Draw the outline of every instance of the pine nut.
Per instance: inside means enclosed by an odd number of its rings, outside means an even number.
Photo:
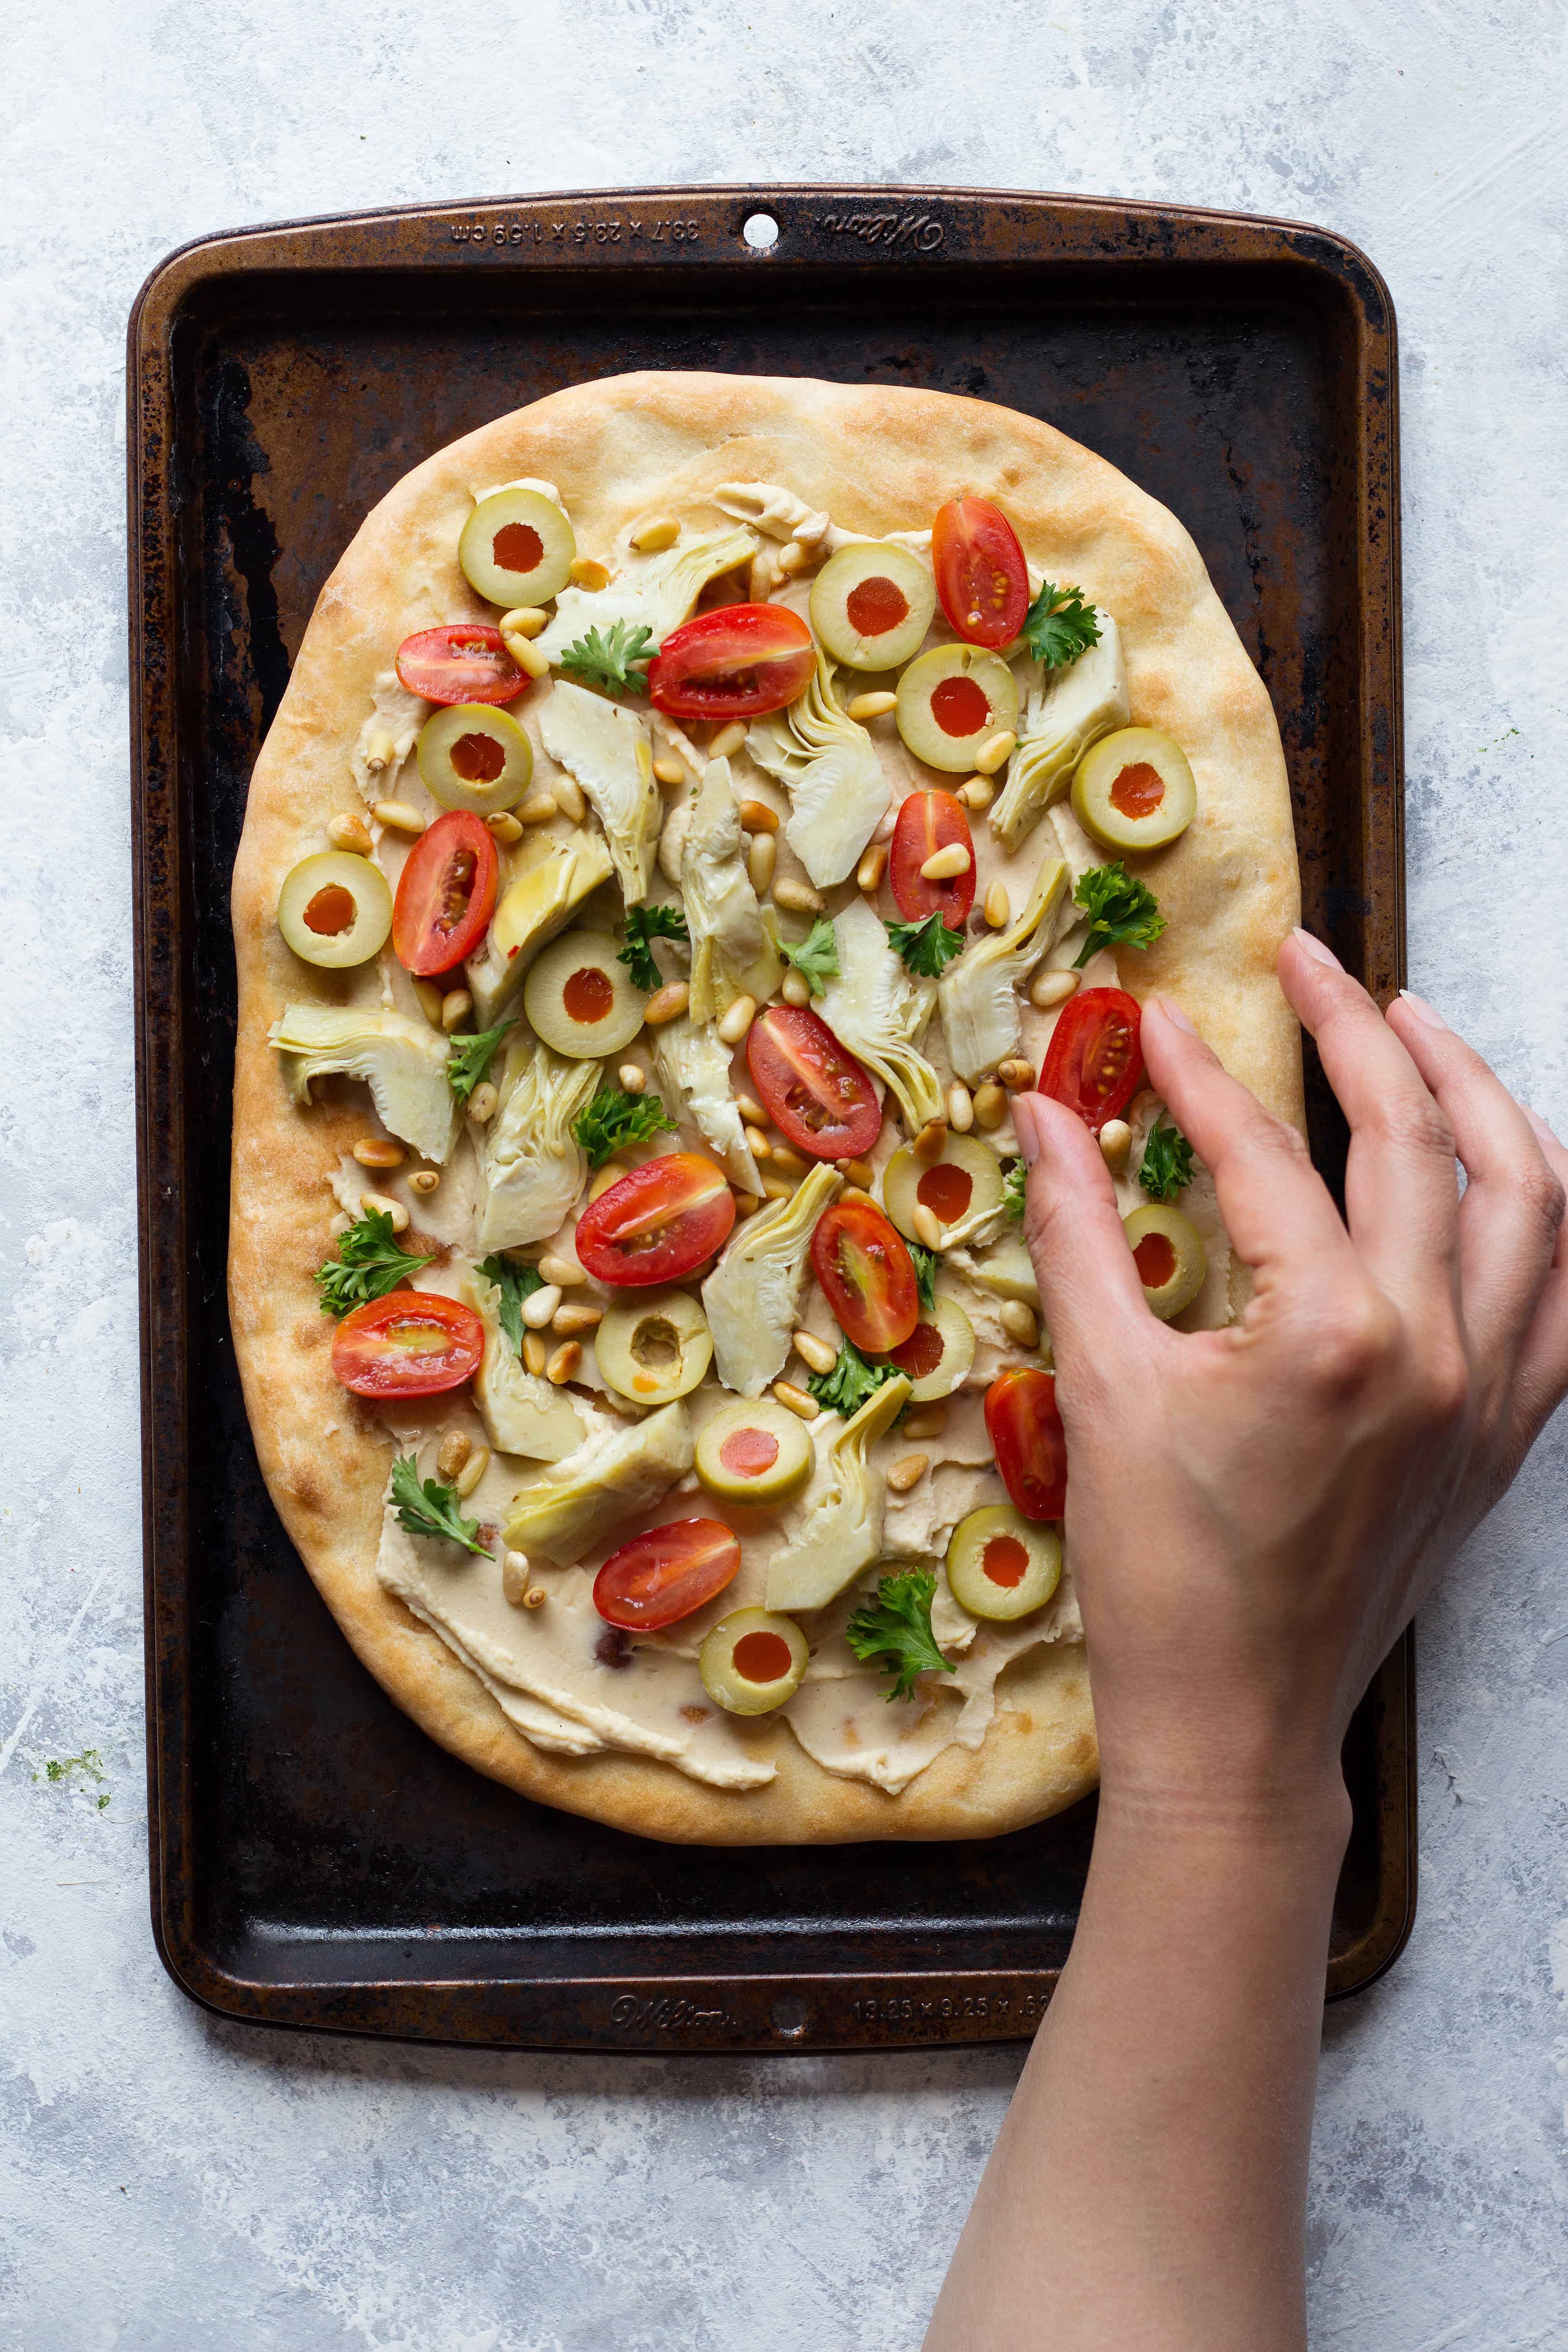
[[[1026,1349],[1033,1349],[1037,1343],[1038,1332],[1037,1318],[1025,1300],[1007,1298],[1001,1303],[998,1312],[998,1318],[1004,1330],[1009,1338]]]
[[[410,1189],[421,1196],[428,1196],[437,1190],[441,1181],[439,1172],[432,1170],[413,1172],[407,1180]]]
[[[645,1022],[650,1026],[661,1025],[684,1014],[688,1008],[689,998],[689,984],[683,981],[667,982],[650,995],[645,1006]]]
[[[744,1129],[744,1139],[753,1159],[760,1162],[768,1160],[772,1155],[772,1146],[765,1132],[754,1125],[747,1125]]]
[[[472,1451],[472,1443],[468,1436],[461,1431],[447,1432],[441,1441],[437,1456],[437,1468],[439,1477],[447,1482],[454,1479],[466,1465]]]
[[[598,1199],[626,1174],[626,1169],[612,1160],[599,1169],[591,1179],[587,1197],[590,1203]]]
[[[988,807],[994,797],[994,788],[984,778],[976,776],[959,788],[955,796],[966,806],[978,812]]]
[[[426,829],[426,820],[419,811],[407,803],[391,800],[384,800],[374,803],[372,814],[384,827],[414,836],[421,835]]]
[[[550,1357],[545,1369],[545,1376],[552,1384],[563,1385],[572,1380],[580,1368],[583,1360],[583,1348],[577,1340],[566,1340]]]
[[[952,843],[934,852],[920,866],[921,877],[931,881],[940,881],[957,877],[969,872],[973,863],[971,851],[961,843]]]
[[[757,1007],[754,998],[743,993],[734,1001],[717,1024],[717,1033],[721,1042],[731,1046],[737,1045],[745,1036],[755,1017]]]
[[[796,970],[793,968],[786,972],[780,990],[785,1003],[797,1007],[808,1005],[811,995],[810,987],[805,977]]]
[[[918,1158],[932,1163],[940,1160],[945,1148],[947,1134],[947,1123],[945,1118],[939,1118],[930,1121],[914,1139],[912,1148]]]
[[[763,1205],[762,1196],[744,1192],[736,1191],[731,1188],[736,1209],[737,1219],[742,1220],[755,1213]]]
[[[851,1186],[868,1191],[874,1177],[874,1171],[870,1162],[861,1158],[841,1160],[836,1163],[838,1171]]]
[[[663,755],[654,760],[653,772],[655,778],[662,786],[674,787],[683,784],[688,779],[684,762],[672,755]]]
[[[535,1377],[542,1375],[545,1370],[549,1350],[541,1334],[525,1328],[523,1335],[523,1359],[525,1369]]]
[[[775,1400],[803,1421],[809,1422],[817,1418],[821,1409],[816,1401],[806,1392],[787,1381],[780,1380],[772,1384],[772,1393]]]
[[[552,792],[543,791],[529,795],[513,812],[521,827],[553,820],[560,813],[558,804]]]
[[[1131,1129],[1125,1120],[1116,1118],[1105,1122],[1099,1132],[1099,1143],[1105,1164],[1113,1175],[1121,1173],[1127,1167],[1131,1143]]]
[[[523,1595],[522,1605],[531,1612],[544,1606],[548,1597],[546,1586],[540,1584],[531,1584]]]
[[[537,679],[547,675],[550,667],[549,660],[543,652],[518,633],[502,630],[503,646],[517,667],[531,677]]]
[[[503,1555],[502,1570],[503,1594],[508,1602],[514,1606],[527,1605],[531,1570],[531,1566],[527,1554],[509,1549]]]
[[[946,1406],[938,1402],[927,1405],[907,1413],[901,1425],[903,1433],[910,1439],[933,1439],[944,1433],[946,1423]]]
[[[583,1285],[588,1278],[584,1269],[578,1265],[552,1253],[545,1253],[538,1260],[538,1270],[543,1282],[563,1290]]]
[[[367,1136],[357,1140],[353,1148],[353,1156],[361,1165],[368,1168],[391,1169],[401,1166],[406,1155],[403,1146],[393,1139]]]
[[[754,893],[760,898],[767,892],[772,883],[776,866],[777,843],[773,835],[766,832],[758,832],[751,836],[747,855],[748,876]]]
[[[454,1481],[455,1490],[459,1497],[467,1498],[476,1488],[489,1465],[490,1455],[489,1448],[481,1444],[469,1456]]]
[[[765,1171],[761,1178],[764,1198],[771,1200],[782,1200],[790,1198],[795,1188],[795,1183],[782,1176]]]
[[[1004,1089],[993,1081],[988,1081],[976,1089],[973,1097],[973,1111],[976,1123],[984,1131],[994,1131],[1001,1126],[1007,1115],[1007,1098]]]
[[[553,799],[560,812],[574,824],[582,824],[586,812],[586,802],[584,793],[574,779],[569,776],[562,776],[553,782],[551,789]]]
[[[914,1224],[917,1237],[923,1245],[931,1249],[940,1249],[942,1244],[943,1227],[934,1212],[923,1202],[917,1202],[912,1212],[911,1221]]]
[[[562,1304],[552,1318],[551,1328],[557,1337],[565,1338],[593,1329],[602,1321],[605,1309],[586,1303],[567,1301]]]
[[[403,1204],[390,1196],[374,1192],[365,1192],[361,1196],[361,1210],[366,1215],[375,1213],[390,1215],[394,1233],[400,1234],[405,1231],[409,1223],[409,1212]]]
[[[516,634],[527,641],[542,635],[550,618],[542,607],[520,607],[511,609],[502,615],[498,625],[504,634]]]
[[[1010,898],[1005,884],[997,878],[988,887],[984,902],[984,911],[986,922],[992,929],[999,930],[1006,928],[1010,919]]]
[[[777,558],[778,570],[787,578],[795,576],[809,567],[815,558],[815,551],[792,539],[781,551]]]
[[[494,1114],[499,1103],[499,1092],[494,1084],[487,1080],[476,1086],[468,1099],[467,1113],[468,1119],[478,1125],[486,1125]]]
[[[706,748],[707,760],[727,759],[741,750],[746,741],[747,728],[742,721],[731,721],[719,729]]]
[[[776,812],[769,805],[754,799],[747,798],[739,803],[739,815],[742,830],[752,834],[773,834],[778,831],[781,821]]]
[[[837,1352],[830,1345],[805,1328],[794,1332],[792,1343],[795,1352],[813,1371],[822,1375],[831,1372],[837,1360]]]
[[[622,1090],[634,1096],[643,1092],[647,1084],[647,1074],[638,1065],[628,1062],[620,1066],[617,1071],[617,1078]]]
[[[1007,760],[1016,747],[1017,740],[1016,731],[1005,730],[989,738],[975,756],[974,764],[978,773],[985,778],[994,774]]]
[[[748,583],[748,600],[753,604],[765,602],[770,594],[774,577],[773,551],[768,547],[761,547],[755,552],[750,562]]]
[[[374,774],[394,762],[396,756],[395,744],[392,736],[384,731],[379,731],[371,738],[366,749],[365,761],[367,771]]]
[[[472,996],[467,989],[458,988],[452,990],[443,996],[441,1009],[441,1026],[449,1035],[457,1031],[472,1012]]]
[[[798,1180],[805,1175],[812,1162],[785,1143],[773,1143],[771,1149],[771,1164],[782,1173]]]
[[[879,887],[888,861],[888,849],[885,844],[873,843],[865,850],[857,867],[856,879],[858,888],[868,894],[874,892]]]
[[[562,1294],[559,1285],[545,1284],[522,1301],[521,1310],[522,1323],[529,1328],[542,1330],[550,1322],[562,1302]]]
[[[896,828],[900,807],[890,802],[873,830],[871,840],[877,844],[889,844]]]
[[[590,593],[595,593],[608,586],[611,575],[604,563],[591,557],[577,557],[571,564],[569,577],[572,583]]]
[[[500,845],[510,845],[521,838],[523,828],[518,817],[510,811],[494,812],[485,819],[486,827]]]
[[[679,523],[672,518],[658,517],[642,523],[630,535],[629,544],[636,551],[651,554],[664,551],[674,545],[679,535]]]
[[[879,1206],[874,1197],[868,1191],[851,1185],[845,1188],[839,1195],[839,1202],[843,1205],[861,1204],[875,1208]]]
[[[776,904],[791,911],[820,913],[824,909],[825,901],[821,894],[807,882],[787,877],[775,882],[773,893]]]
[[[1080,974],[1074,970],[1058,971],[1047,970],[1036,977],[1029,989],[1029,1000],[1037,1009],[1049,1010],[1063,1003],[1076,992],[1080,983]]]
[[[1003,1085],[1010,1093],[1027,1090],[1034,1087],[1036,1075],[1032,1065],[1020,1057],[1008,1057],[998,1066],[997,1076]]]
[[[750,1127],[760,1129],[764,1126],[767,1115],[763,1106],[749,1093],[738,1092],[733,1098],[743,1121]]]
[[[961,1134],[969,1132],[974,1124],[973,1104],[968,1087],[961,1082],[956,1081],[948,1088],[947,1104],[949,1125],[955,1131]]]
[[[846,708],[847,716],[856,722],[864,723],[888,713],[896,707],[897,694],[882,690],[863,693],[852,698]]]
[[[356,812],[349,812],[331,817],[327,825],[328,839],[339,850],[368,856],[373,845],[371,835],[362,816]]]
[[[443,992],[432,982],[416,976],[412,981],[412,985],[425,1016],[433,1026],[439,1027],[443,997]]]
[[[895,1493],[902,1494],[910,1491],[924,1475],[929,1465],[929,1458],[925,1454],[917,1452],[904,1457],[888,1468],[885,1474],[886,1485]]]

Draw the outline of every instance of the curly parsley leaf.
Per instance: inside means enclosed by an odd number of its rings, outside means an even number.
[[[965,942],[964,932],[947,926],[939,911],[920,923],[888,923],[884,925],[890,944],[911,971],[921,977],[939,977],[948,962],[963,951]]]
[[[1194,1181],[1194,1149],[1179,1129],[1162,1116],[1147,1139],[1138,1181],[1155,1202],[1171,1202]]]
[[[1007,1220],[1011,1222],[1021,1222],[1025,1214],[1026,1170],[1023,1160],[1016,1160],[1008,1165],[1004,1175],[1003,1203]]]
[[[926,1310],[934,1310],[935,1303],[934,1279],[936,1272],[941,1262],[940,1254],[914,1241],[906,1244],[915,1270],[920,1305]]]
[[[458,1509],[456,1489],[435,1479],[420,1480],[416,1455],[395,1459],[391,1477],[391,1496],[400,1525],[412,1535],[451,1541],[476,1554],[487,1556],[488,1547],[477,1540],[479,1522],[465,1517]]]
[[[515,1016],[510,1016],[493,1028],[480,1033],[453,1035],[447,1074],[449,1086],[459,1100],[467,1103],[478,1085],[487,1077],[491,1064],[504,1034],[513,1024]]]
[[[836,936],[832,920],[826,916],[818,919],[804,940],[795,944],[779,940],[781,956],[806,978],[813,998],[826,994],[825,981],[838,976],[839,969]]]
[[[529,1262],[516,1263],[497,1253],[478,1263],[477,1272],[500,1288],[501,1297],[499,1317],[502,1331],[511,1345],[514,1355],[521,1360],[522,1353],[522,1332],[521,1307],[525,1299],[545,1286],[536,1265]]]
[[[1075,887],[1074,900],[1089,917],[1089,934],[1073,967],[1080,970],[1099,949],[1114,944],[1146,950],[1166,928],[1154,897],[1142,879],[1130,877],[1121,860],[1086,871]]]
[[[847,1339],[833,1369],[826,1374],[808,1373],[806,1384],[809,1392],[824,1409],[838,1412],[847,1421],[882,1386],[899,1375],[898,1367],[890,1363],[869,1363]]]
[[[925,1570],[911,1570],[880,1579],[874,1602],[863,1605],[849,1616],[845,1635],[855,1655],[864,1663],[879,1662],[893,1671],[896,1679],[884,1696],[890,1701],[912,1696],[916,1678],[923,1671],[953,1673],[932,1633],[931,1612],[936,1588],[935,1573]]]
[[[563,649],[557,667],[576,682],[618,696],[627,693],[643,696],[648,691],[645,674],[632,666],[654,651],[650,627],[622,619],[613,623],[606,632],[592,626],[584,636]]]
[[[1047,582],[1028,610],[1022,633],[1031,650],[1048,670],[1071,665],[1088,648],[1100,641],[1101,632],[1093,607],[1084,604],[1081,588],[1060,586]]]
[[[340,1238],[338,1258],[321,1266],[315,1276],[322,1310],[341,1318],[356,1307],[384,1296],[431,1261],[430,1256],[405,1252],[398,1244],[390,1212],[371,1210],[348,1228]]]
[[[621,1146],[651,1140],[660,1131],[675,1131],[677,1123],[668,1116],[658,1094],[633,1095],[613,1087],[602,1087],[574,1120],[573,1133],[586,1155],[591,1168],[597,1169]]]
[[[616,959],[626,966],[635,985],[650,993],[664,985],[664,976],[652,955],[650,942],[656,938],[668,939],[688,949],[690,943],[686,916],[679,905],[637,905],[626,908],[624,922],[624,943]]]

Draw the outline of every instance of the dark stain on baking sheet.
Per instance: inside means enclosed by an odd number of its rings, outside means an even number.
[[[355,1661],[282,1532],[255,1465],[225,1308],[227,1117],[236,1010],[226,892],[250,770],[320,589],[363,512],[430,450],[544,391],[626,368],[709,368],[938,387],[1041,415],[1111,460],[1182,517],[1273,696],[1287,751],[1308,921],[1384,997],[1402,970],[1394,331],[1385,294],[1362,256],[1321,232],[1218,215],[1036,197],[796,188],[525,200],[318,223],[200,243],[153,273],[131,325],[131,417],[151,1822],[155,1933],[173,1975],[226,2015],[347,2031],[569,2048],[816,2049],[1015,2038],[1033,2032],[1069,1946],[1089,1851],[1093,1803],[1011,1837],[941,1844],[723,1850],[658,1846],[523,1801],[454,1761],[395,1709]],[[1382,1670],[1346,1743],[1356,1824],[1335,1916],[1329,1990],[1356,1990],[1395,1957],[1413,1906],[1410,1643]],[[1343,1131],[1315,1068],[1308,1069],[1313,1151],[1332,1181],[1342,1173]],[[747,253],[741,225],[764,209],[782,231],[766,259]]]

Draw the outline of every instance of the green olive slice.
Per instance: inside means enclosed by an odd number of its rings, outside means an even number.
[[[976,1617],[1001,1622],[1016,1620],[1038,1610],[1055,1595],[1060,1578],[1062,1560],[1061,1534],[1054,1525],[1029,1520],[1008,1504],[978,1508],[959,1523],[951,1538],[946,1563],[949,1586],[956,1601]]]
[[[515,487],[500,489],[479,501],[463,528],[457,551],[463,573],[479,594],[503,607],[538,606],[553,598],[567,583],[576,553],[574,536],[565,512],[536,490]]]
[[[491,706],[458,704],[441,708],[426,721],[418,737],[416,753],[420,778],[433,796],[443,807],[466,810],[482,817],[511,808],[527,790],[532,774],[532,749],[529,737],[508,712]]]
[[[888,1162],[882,1176],[882,1197],[888,1215],[907,1239],[920,1240],[914,1215],[917,1205],[927,1207],[944,1229],[955,1226],[964,1218],[994,1210],[1003,1199],[1003,1171],[996,1154],[974,1137],[950,1129],[938,1160],[923,1159],[910,1144],[900,1148]]]
[[[746,1716],[763,1715],[786,1702],[799,1686],[810,1655],[805,1635],[793,1620],[758,1606],[734,1612],[711,1629],[701,1644],[698,1661],[701,1678],[710,1696],[730,1712]]]
[[[1017,717],[1017,688],[1011,668],[994,654],[956,643],[934,647],[910,662],[899,679],[895,719],[907,748],[930,767],[956,773],[971,767],[984,744],[998,732],[1014,730]]]
[[[281,934],[294,953],[313,965],[327,968],[354,967],[375,956],[386,940],[392,923],[393,898],[385,877],[371,860],[349,852],[329,851],[306,857],[290,868],[279,890],[277,915]]]
[[[952,1299],[939,1294],[931,1309],[922,1309],[913,1334],[886,1359],[911,1377],[910,1402],[919,1404],[944,1399],[959,1387],[973,1363],[975,1339],[972,1324],[963,1310]]]
[[[1079,824],[1100,844],[1116,851],[1151,851],[1173,843],[1189,826],[1197,807],[1195,783],[1186,755],[1173,740],[1154,729],[1131,727],[1103,737],[1080,760],[1071,787],[1071,805]]]
[[[697,1388],[708,1370],[712,1358],[712,1341],[703,1309],[688,1293],[675,1289],[652,1293],[610,1308],[594,1333],[595,1358],[600,1373],[610,1387],[631,1401],[648,1406],[664,1405]]]
[[[1191,1305],[1203,1286],[1206,1272],[1206,1252],[1201,1235],[1187,1218],[1169,1204],[1150,1204],[1129,1214],[1122,1222],[1151,1310],[1162,1320],[1168,1320]]]
[[[545,948],[531,965],[524,985],[523,1007],[534,1033],[554,1050],[575,1059],[603,1057],[626,1046],[643,1025],[647,998],[634,985],[611,935],[585,930],[569,931]]]
[[[741,1401],[721,1409],[706,1423],[696,1442],[694,1470],[707,1491],[724,1501],[759,1506],[778,1504],[796,1495],[810,1480],[815,1459],[813,1445],[803,1423],[773,1399]]]
[[[846,545],[830,557],[816,576],[810,592],[810,624],[825,649],[836,660],[857,671],[889,671],[910,660],[919,651],[935,610],[935,591],[931,574],[912,552],[896,542]]]

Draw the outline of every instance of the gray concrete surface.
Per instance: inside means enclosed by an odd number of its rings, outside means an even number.
[[[309,2352],[341,2344],[392,2352],[900,2351],[914,2345],[1016,2074],[1015,2053],[720,2064],[467,2056],[277,2038],[213,2023],[163,1978],[147,1931],[143,1857],[122,516],[121,336],[136,286],[164,250],[208,228],[409,199],[600,184],[814,176],[1050,187],[1248,208],[1319,221],[1363,243],[1391,281],[1403,328],[1412,975],[1543,1112],[1568,1126],[1564,1012],[1568,411],[1563,362],[1563,11],[1559,0],[1043,1],[889,0],[867,12],[805,0],[495,0],[490,7],[79,3],[12,16],[5,38],[3,461],[0,1089],[0,1412],[5,1475],[0,1506],[0,2344],[22,2352]],[[1496,2352],[1568,2344],[1563,2074],[1568,2065],[1568,1622],[1560,1429],[1423,1626],[1422,1916],[1397,1971],[1328,2022],[1310,2221],[1314,2344],[1331,2352]],[[45,1768],[92,1749],[104,1777]]]

